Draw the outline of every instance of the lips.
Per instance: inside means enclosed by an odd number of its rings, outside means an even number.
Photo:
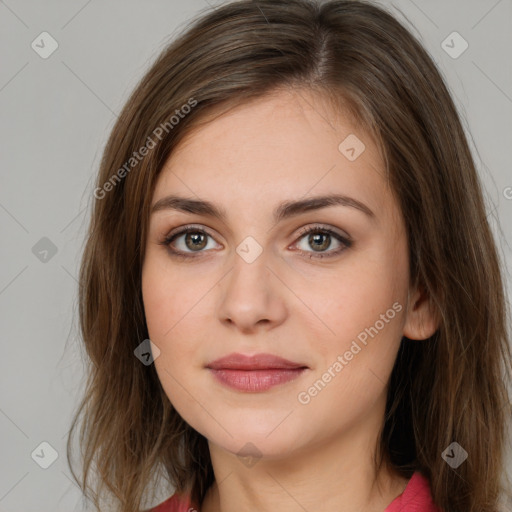
[[[252,356],[248,356],[234,353],[209,363],[206,367],[210,370],[217,381],[230,388],[245,392],[263,392],[273,387],[293,380],[300,376],[308,367],[304,364],[292,361],[270,354],[259,354]]]
[[[207,368],[218,370],[222,369],[233,370],[246,370],[244,371],[271,369],[290,369],[307,368],[307,366],[303,364],[295,362],[270,354],[263,353],[252,356],[248,356],[241,354],[234,353],[214,361],[208,364]]]

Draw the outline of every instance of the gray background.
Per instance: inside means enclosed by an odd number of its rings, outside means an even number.
[[[82,510],[80,492],[71,480],[64,450],[71,416],[83,388],[83,372],[77,338],[76,279],[92,197],[93,181],[106,139],[118,112],[149,64],[183,24],[199,12],[223,3],[210,0],[130,1],[75,0],[66,2],[0,0],[0,135],[1,153],[0,222],[1,230],[0,305],[2,328],[2,356],[0,360],[0,512]],[[507,268],[511,268],[512,225],[504,221],[512,217],[512,180],[510,169],[512,138],[512,0],[428,1],[399,0],[380,3],[399,8],[411,22],[405,22],[421,39],[446,78],[463,119],[486,190],[488,212]],[[440,45],[455,30],[470,44],[467,50],[454,60]],[[45,60],[30,45],[45,30],[58,42],[58,49]],[[58,452],[58,459],[45,470],[30,455],[46,441]],[[49,246],[48,238],[58,251],[54,254],[38,252]],[[507,271],[508,290],[512,282]]]

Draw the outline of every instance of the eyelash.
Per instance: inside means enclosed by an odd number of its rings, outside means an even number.
[[[308,254],[310,259],[318,259],[335,257],[345,250],[352,246],[352,241],[348,238],[343,236],[331,229],[320,226],[309,226],[301,231],[298,238],[298,241],[310,233],[325,234],[332,236],[345,246],[338,249],[332,252],[326,253],[320,253],[316,254],[308,251],[299,250],[299,253]],[[178,237],[190,233],[199,233],[209,237],[213,238],[208,232],[201,228],[193,226],[187,226],[180,231],[166,236],[160,243],[162,245],[168,248],[174,258],[175,257],[182,259],[189,259],[199,257],[193,255],[193,252],[185,253],[171,248],[170,244]],[[197,251],[198,254],[205,251]]]

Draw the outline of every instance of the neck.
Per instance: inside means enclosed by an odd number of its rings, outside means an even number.
[[[369,437],[370,430],[366,431],[359,426],[350,435],[342,436],[338,434],[332,439],[328,439],[285,456],[269,458],[263,457],[246,465],[239,457],[211,443],[210,450],[215,477],[215,482],[209,489],[201,506],[201,512],[236,512],[240,510],[266,512],[274,511],[287,512],[302,510],[319,510],[319,505],[323,512],[352,512],[359,509],[368,512],[382,512],[405,488],[408,480],[395,473],[385,464],[376,475],[372,460],[376,440]]]

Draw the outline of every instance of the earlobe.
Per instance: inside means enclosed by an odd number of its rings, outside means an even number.
[[[406,338],[414,340],[422,340],[427,339],[433,335],[439,327],[440,321],[437,309],[432,303],[423,286],[419,286],[411,296],[410,294],[407,303],[406,319],[403,330],[403,334]]]

